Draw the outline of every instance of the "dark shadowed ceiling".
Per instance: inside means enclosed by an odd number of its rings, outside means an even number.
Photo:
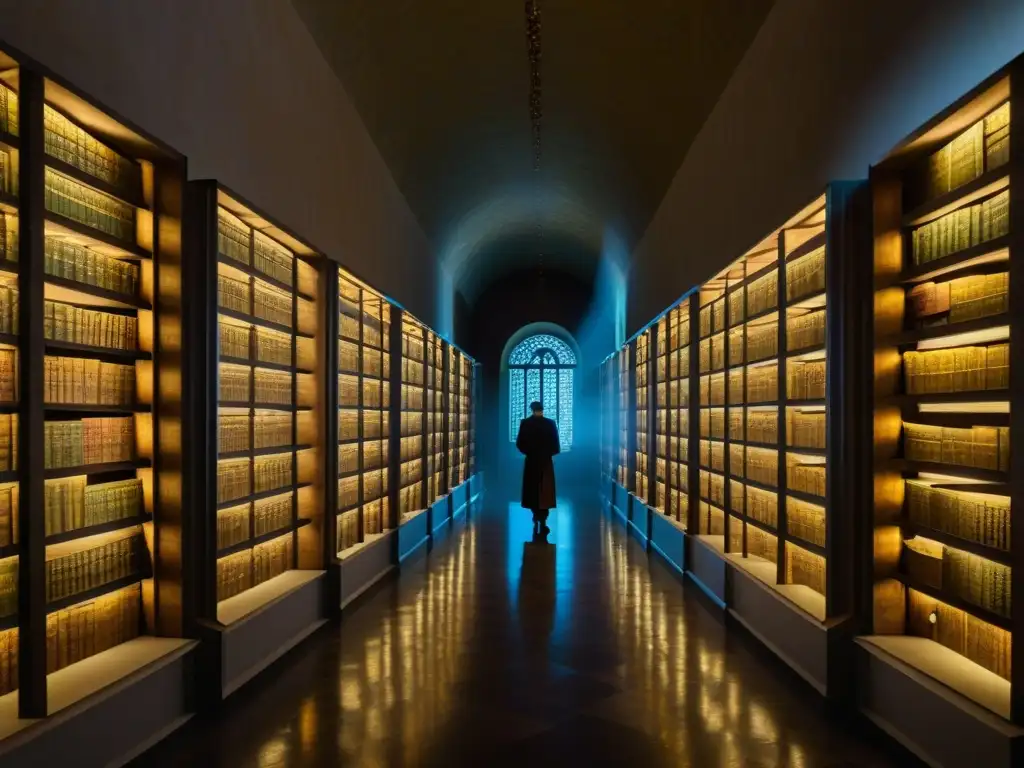
[[[529,77],[524,0],[292,0],[352,99],[408,202],[462,294],[471,302],[491,283],[517,268],[540,266],[591,276],[602,253],[624,259],[644,230],[689,147],[771,6],[771,0],[541,0],[542,87],[542,170],[534,172],[528,99]]]

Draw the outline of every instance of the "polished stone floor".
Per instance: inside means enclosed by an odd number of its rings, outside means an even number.
[[[825,712],[817,695],[740,630],[729,628],[701,594],[648,554],[593,502],[564,500],[552,515],[547,542],[532,540],[530,516],[516,505],[495,502],[493,494],[429,551],[369,595],[337,626],[325,628],[235,697],[218,717],[198,719],[137,761],[140,766],[239,766],[265,768],[309,766],[504,766],[589,765],[818,768],[848,766],[908,766],[916,763],[862,723]]]

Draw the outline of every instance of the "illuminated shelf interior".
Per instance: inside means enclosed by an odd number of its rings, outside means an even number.
[[[318,475],[320,427],[317,421],[317,335],[319,322],[316,301],[320,276],[309,253],[225,191],[219,191],[217,215],[218,398],[217,527],[217,603],[234,600],[253,589],[297,567],[299,529],[318,514],[313,484]]]
[[[686,334],[689,353],[697,356],[698,396],[696,530],[732,561],[816,619],[825,620],[825,552],[827,519],[825,418],[827,349],[824,319],[827,302],[825,264],[826,199],[823,195],[703,285],[691,299],[697,301],[698,335],[691,341]],[[675,332],[667,327],[670,340]]]
[[[442,339],[432,332],[428,330],[426,356],[427,361],[426,388],[426,430],[425,434],[427,463],[426,470],[426,501],[429,506],[442,497],[444,490],[444,352]]]
[[[170,154],[52,79],[42,77],[41,102],[23,104],[19,90],[22,71],[6,54],[0,53],[0,690],[0,701],[15,700],[28,689],[40,690],[51,713],[67,705],[63,681],[84,678],[102,667],[121,669],[99,659],[119,659],[146,642],[175,608],[154,605],[156,545],[154,525],[157,370],[154,306],[158,303],[154,245],[158,228],[173,241],[177,224],[155,215],[153,202],[169,182],[180,189],[179,166]],[[39,240],[22,237],[20,214],[36,200],[21,195],[37,189],[41,203]],[[21,178],[26,152],[39,151],[38,177],[29,185]],[[24,594],[42,595],[41,601],[29,600],[19,615],[18,583],[42,578],[40,591],[31,586]],[[18,679],[18,659],[35,654],[40,678]],[[26,136],[20,118],[39,109],[41,135]],[[24,502],[40,535],[22,536],[19,517]],[[19,647],[33,628],[45,627],[45,646]],[[31,394],[18,391],[23,368],[37,381]],[[27,559],[41,564],[40,571],[19,571]],[[174,299],[163,294],[168,315],[174,314]],[[172,468],[166,475],[169,485],[180,478]],[[25,316],[43,327],[23,328]],[[173,405],[173,395],[164,390],[164,404]],[[32,347],[37,332],[44,343]]]
[[[337,550],[340,555],[357,548],[393,527],[389,500],[390,378],[392,373],[390,356],[391,306],[382,296],[342,271],[339,280],[338,402],[339,406],[338,439],[339,443],[338,480]]]
[[[876,204],[893,212],[876,223],[875,283],[894,281],[875,293],[875,505],[880,511],[874,530],[874,627],[868,642],[942,682],[1003,717],[1009,717],[1012,634],[1010,588],[1012,577],[1010,494],[1010,348],[1009,279],[1014,259],[1010,251],[1010,143],[1009,78],[1004,78],[937,123],[915,158],[894,157],[882,163],[872,190]]]
[[[403,321],[401,374],[402,392],[400,476],[399,481],[399,512],[402,519],[409,518],[426,508],[425,463],[427,405],[426,386],[426,373],[427,329],[419,323],[406,317]]]
[[[647,330],[640,334],[634,342],[635,376],[634,381],[635,425],[634,492],[639,499],[647,503],[650,499],[649,478],[649,463],[651,459],[649,452],[648,439],[649,381],[649,363],[651,332]]]
[[[631,394],[630,390],[629,349],[626,345],[617,353],[616,364],[618,384],[616,389],[618,401],[616,405],[617,417],[617,462],[616,475],[618,483],[624,487],[629,487],[629,463],[628,454],[630,449],[629,414]]]

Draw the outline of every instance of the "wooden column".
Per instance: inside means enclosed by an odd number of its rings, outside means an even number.
[[[19,717],[38,718],[47,716],[46,659],[45,520],[40,511],[44,509],[44,392],[44,285],[43,262],[45,245],[44,102],[44,80],[40,74],[22,67],[20,71],[19,111],[20,123],[19,180],[20,185],[19,238],[19,413],[18,441],[19,451],[19,562],[18,585],[19,633]]]

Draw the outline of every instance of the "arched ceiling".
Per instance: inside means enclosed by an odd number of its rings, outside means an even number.
[[[534,172],[524,0],[292,0],[327,60],[354,101],[370,133],[458,289],[471,302],[490,284],[513,270],[537,265],[590,277],[601,254],[627,255],[646,227],[685,154],[771,6],[769,0],[541,0],[542,152],[540,171]]]

